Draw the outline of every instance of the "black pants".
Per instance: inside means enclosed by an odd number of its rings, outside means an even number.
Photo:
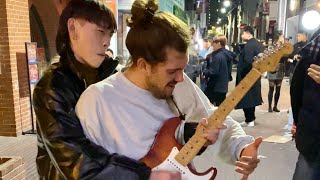
[[[226,93],[218,92],[214,92],[211,94],[207,95],[208,98],[213,105],[218,106],[224,101],[226,97]]]
[[[248,123],[254,121],[255,119],[255,107],[250,107],[252,108],[245,108],[243,109],[245,116],[246,120],[244,121]]]

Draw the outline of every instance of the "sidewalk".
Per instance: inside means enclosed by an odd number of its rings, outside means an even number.
[[[251,180],[288,180],[292,179],[293,172],[295,167],[295,163],[297,158],[297,153],[294,142],[292,141],[284,144],[268,143],[263,142],[260,147],[260,154],[262,157],[261,162],[256,170],[249,178]],[[285,131],[281,129],[286,125],[288,117],[287,111],[290,106],[289,85],[286,81],[286,79],[283,80],[282,88],[278,108],[282,111],[279,113],[271,113],[267,112],[267,105],[268,81],[263,78],[262,81],[262,95],[265,103],[256,109],[256,126],[245,128],[246,133],[255,137],[260,136],[264,138],[274,135],[283,135]],[[37,151],[36,135],[24,135],[16,138],[0,137],[0,156],[19,156],[24,157],[27,171],[27,180],[33,180],[37,179],[37,175],[35,163],[35,159]],[[207,170],[210,165],[213,165],[218,168],[218,174],[216,180],[237,180],[242,177],[234,171],[235,166],[226,164],[216,159],[212,160],[210,156],[204,155],[195,159],[198,170]],[[235,110],[231,112],[230,116],[239,122],[244,120],[243,110]],[[234,89],[234,81],[230,83],[230,89]]]

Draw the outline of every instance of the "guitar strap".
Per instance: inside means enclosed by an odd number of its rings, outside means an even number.
[[[185,120],[186,114],[183,114],[178,107],[175,101],[173,96],[171,96],[171,98],[173,102],[179,113],[179,117],[181,120]]]

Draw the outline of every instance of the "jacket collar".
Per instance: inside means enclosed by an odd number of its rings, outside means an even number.
[[[70,47],[69,47],[64,54],[61,55],[60,59],[60,63],[63,68],[69,70],[74,74],[80,79],[83,79],[83,77],[81,77],[81,73],[80,73],[75,66],[75,61],[77,61]],[[100,80],[104,79],[111,75],[115,70],[117,65],[118,65],[119,61],[115,60],[111,59],[113,58],[106,57],[98,69],[98,73]]]

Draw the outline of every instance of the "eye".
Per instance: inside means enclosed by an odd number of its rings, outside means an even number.
[[[98,29],[99,32],[104,33],[106,32],[103,30]]]

